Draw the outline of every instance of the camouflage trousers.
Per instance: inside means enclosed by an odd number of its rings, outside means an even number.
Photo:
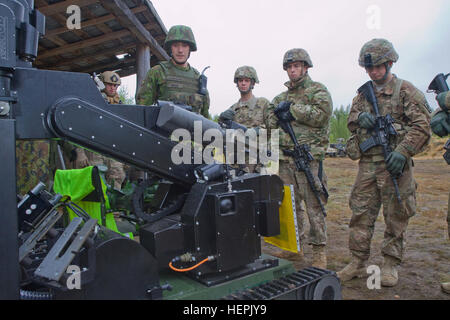
[[[23,140],[16,140],[16,151],[17,193],[24,195],[29,191],[40,181],[47,185],[47,190],[51,189],[53,181],[53,176],[55,169],[54,159],[52,158],[53,146],[51,148],[51,142],[44,140],[27,141]]]
[[[292,184],[294,187],[297,221],[300,241],[304,243],[305,235],[304,227],[305,211],[307,213],[310,225],[308,244],[317,245],[326,245],[327,241],[327,231],[325,218],[315,196],[308,183],[304,173],[298,171],[292,159],[279,160],[279,175],[285,184]],[[319,165],[319,161],[314,161],[310,163],[312,173],[315,179],[316,188],[321,191],[321,185],[318,177]],[[326,188],[327,186],[327,178],[324,171],[322,174],[322,182]],[[326,199],[322,194],[322,202],[326,205]]]
[[[413,176],[411,160],[410,159],[406,165],[403,173],[401,177],[397,179],[402,201],[401,205],[397,200],[393,183],[388,171],[386,170],[384,161],[372,162],[364,162],[362,159],[359,163],[359,169],[356,180],[350,195],[349,204],[352,211],[352,215],[350,223],[349,248],[352,254],[364,260],[368,259],[370,255],[370,246],[374,231],[375,222],[377,218],[382,204],[384,220],[386,225],[382,247],[382,254],[396,258],[401,261],[404,253],[406,242],[405,235],[409,220],[416,212],[416,196],[415,194],[417,186]]]

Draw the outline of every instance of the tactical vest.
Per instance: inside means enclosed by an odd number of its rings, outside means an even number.
[[[199,87],[199,75],[198,71],[191,67],[187,70],[181,70],[177,68],[170,62],[165,61],[160,63],[161,66],[165,75],[162,85],[161,83],[160,93],[158,97],[159,100],[171,101],[175,103],[192,106],[194,112],[200,113],[205,101],[205,96],[198,93]]]

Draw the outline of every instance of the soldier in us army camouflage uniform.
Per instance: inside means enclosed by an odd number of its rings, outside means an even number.
[[[118,161],[111,159],[99,154],[80,148],[75,148],[74,153],[75,151],[76,156],[74,161],[70,167],[77,169],[92,165],[100,166],[101,165],[105,165],[108,169],[105,174],[106,179],[109,185],[120,191],[122,184],[126,178],[125,165]],[[111,71],[104,71],[99,78],[105,85],[105,89],[101,92],[107,103],[112,104],[120,104],[122,103],[116,89],[120,86],[121,82],[120,76],[116,73]]]
[[[303,49],[291,49],[284,54],[283,69],[287,71],[290,81],[284,83],[288,90],[275,97],[271,103],[268,111],[267,128],[271,129],[278,128],[277,119],[273,111],[282,102],[287,101],[291,102],[290,111],[296,120],[291,123],[299,144],[309,144],[314,160],[310,164],[312,173],[314,176],[317,190],[322,190],[322,184],[327,187],[327,178],[321,164],[329,142],[329,123],[332,113],[332,102],[331,95],[323,84],[313,81],[307,72],[313,65],[308,53]],[[327,266],[325,247],[327,242],[326,222],[320,206],[311,189],[303,172],[298,172],[292,158],[282,154],[281,149],[293,149],[294,145],[288,134],[279,129],[280,139],[279,143],[280,151],[279,175],[286,184],[293,184],[296,202],[297,220],[299,224],[299,231],[302,244],[305,236],[303,231],[304,209],[303,203],[305,203],[310,225],[310,231],[308,243],[313,247],[313,266],[323,268]],[[322,202],[327,203],[325,198],[322,194]]]
[[[431,128],[434,133],[439,136],[442,137],[446,136],[450,134],[450,112],[446,112],[442,110],[450,110],[450,91],[446,91],[448,92],[443,92],[437,95],[436,99],[438,102],[441,109],[437,109],[433,114],[431,122]],[[450,192],[449,194],[447,220],[448,234],[450,239]],[[450,294],[450,282],[441,283],[441,287],[444,292]]]
[[[382,248],[384,262],[381,271],[381,286],[395,286],[398,281],[397,267],[402,261],[405,248],[405,234],[409,220],[416,212],[416,183],[413,176],[413,166],[412,157],[423,150],[430,140],[430,109],[423,94],[408,81],[399,79],[390,71],[393,64],[399,57],[391,43],[384,39],[373,39],[365,44],[360,51],[359,65],[365,69],[373,83],[380,114],[384,116],[390,114],[394,120],[394,126],[398,135],[389,142],[393,151],[385,161],[382,152],[381,146],[374,147],[361,154],[359,144],[369,138],[375,123],[375,118],[373,108],[361,93],[354,97],[348,120],[348,128],[352,134],[347,144],[347,154],[354,160],[359,159],[359,171],[349,199],[350,207],[353,213],[350,223],[349,248],[353,260],[337,274],[343,282],[366,274],[365,266],[370,254],[370,246],[376,220],[381,206],[383,206],[383,213],[386,226]],[[398,203],[390,173],[394,175],[400,174],[398,182],[402,202]]]
[[[158,100],[171,101],[178,104],[187,105],[193,107],[193,112],[201,114],[205,117],[209,117],[209,105],[210,103],[208,91],[204,94],[199,93],[199,81],[200,73],[187,62],[191,53],[197,50],[196,42],[191,28],[183,25],[180,25],[171,27],[165,40],[164,47],[171,57],[170,61],[164,61],[155,66],[150,70],[138,91],[137,98],[138,103],[144,105],[150,105],[155,104]]]
[[[119,86],[121,85],[121,81],[120,77],[117,73],[110,71],[106,71],[102,73],[101,73],[99,77],[102,82],[104,83],[105,87],[106,88],[102,90],[102,94],[106,101],[110,104],[120,104],[124,103],[121,100],[119,95],[117,91]]]
[[[16,152],[17,192],[19,194],[24,195],[29,191],[41,180],[49,189],[52,187],[54,173],[58,162],[57,155],[57,141],[37,140],[33,141],[19,140],[16,143]]]
[[[270,103],[266,98],[260,97],[255,97],[252,92],[255,84],[260,82],[255,69],[250,66],[241,66],[235,72],[234,77],[234,81],[240,93],[241,98],[227,110],[221,113],[219,117],[220,121],[231,120],[240,124],[248,128],[265,128],[264,120]],[[245,171],[252,173],[255,172],[260,172],[260,164],[250,164],[246,161]]]

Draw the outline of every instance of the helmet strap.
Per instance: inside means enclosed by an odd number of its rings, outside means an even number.
[[[385,62],[384,64],[386,71],[385,70],[385,75],[383,77],[383,82],[386,81],[387,77],[388,77],[392,66],[389,65],[389,62]]]

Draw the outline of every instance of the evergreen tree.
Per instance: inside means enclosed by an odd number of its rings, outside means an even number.
[[[350,109],[350,105],[344,108],[341,104],[340,108],[334,110],[332,116],[330,120],[330,143],[334,143],[339,138],[344,138],[346,141],[350,137],[350,133],[347,127],[347,121]]]

